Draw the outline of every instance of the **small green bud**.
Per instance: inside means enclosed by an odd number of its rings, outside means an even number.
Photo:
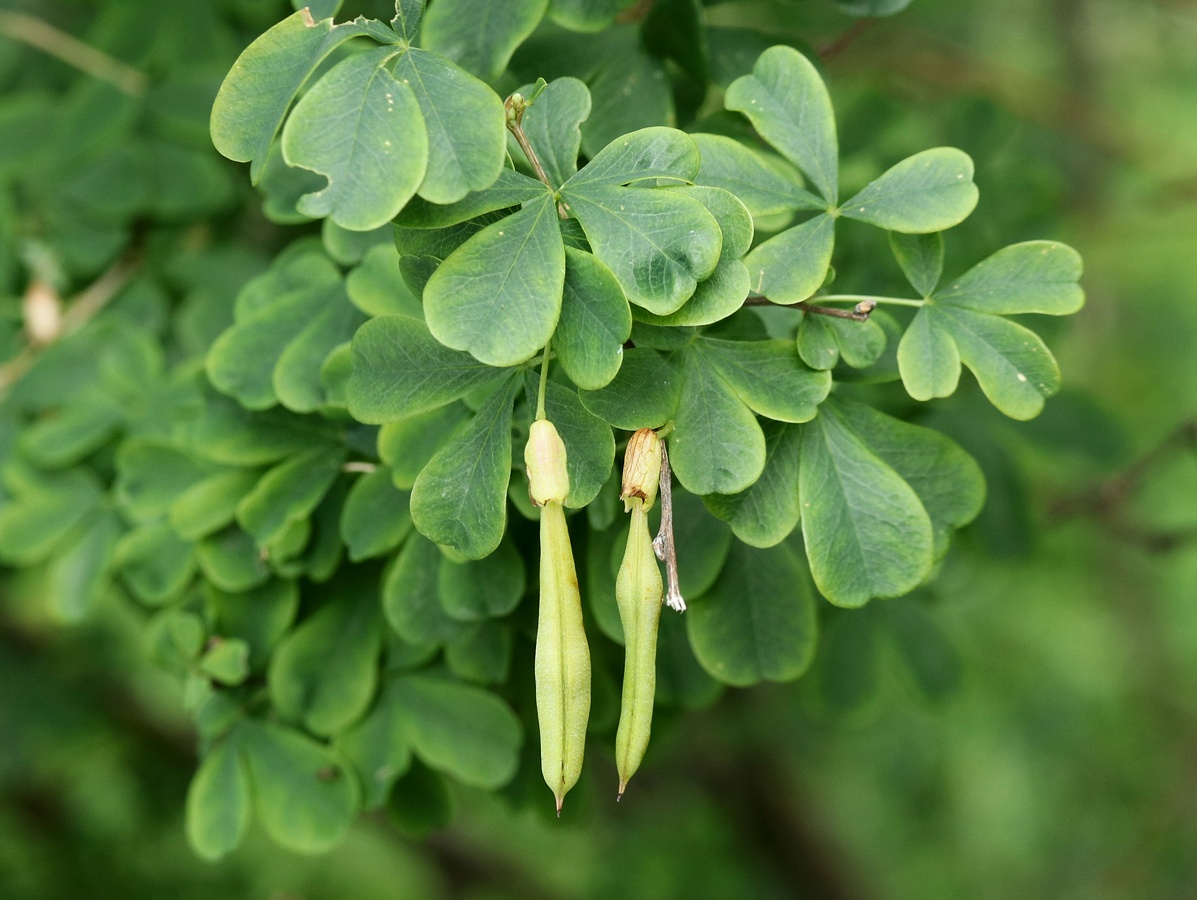
[[[542,419],[533,422],[525,449],[525,462],[529,483],[529,495],[534,505],[543,506],[550,502],[563,503],[570,491],[566,448],[557,431],[550,421]]]
[[[641,498],[645,512],[651,508],[657,495],[662,465],[661,441],[655,431],[645,428],[635,432],[630,439],[625,452],[621,497],[625,505],[625,511],[632,510],[632,498]]]

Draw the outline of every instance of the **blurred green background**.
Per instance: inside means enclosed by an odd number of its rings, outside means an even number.
[[[923,604],[882,600],[859,612],[828,610],[816,668],[796,684],[727,693],[711,708],[662,717],[639,782],[618,807],[597,792],[612,768],[608,750],[591,748],[601,776],[582,781],[578,801],[561,823],[492,795],[460,789],[427,805],[456,808],[451,823],[420,838],[434,823],[364,818],[340,850],[313,860],[280,851],[258,832],[227,861],[212,867],[195,858],[183,839],[182,802],[196,760],[176,681],[145,660],[140,620],[112,604],[88,627],[63,632],[0,615],[0,898],[512,898],[1075,898],[1197,898],[1197,51],[1197,6],[1186,0],[918,0],[905,12],[861,26],[817,0],[709,4],[710,23],[749,27],[821,48],[848,158],[845,180],[864,182],[907,153],[938,144],[958,145],[975,157],[982,204],[966,225],[948,235],[948,271],[959,271],[1003,244],[1030,238],[1059,238],[1086,257],[1087,308],[1066,322],[1036,323],[1060,358],[1067,388],[1034,423],[1009,423],[967,390],[926,414],[979,457],[990,480],[985,514],[962,535]],[[893,262],[846,231],[840,277],[898,278]],[[932,615],[951,641],[900,656],[879,635],[917,635],[920,615]],[[0,41],[4,82],[15,83],[12,47]]]

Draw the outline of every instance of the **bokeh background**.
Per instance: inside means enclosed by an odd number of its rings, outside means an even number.
[[[1004,244],[1037,237],[1067,241],[1085,255],[1088,305],[1068,321],[1035,322],[1061,360],[1066,388],[1033,423],[1005,421],[972,389],[929,409],[924,420],[950,432],[981,460],[991,487],[986,512],[964,532],[923,602],[879,601],[859,613],[825,609],[820,658],[797,684],[727,692],[709,707],[664,717],[637,783],[618,807],[587,780],[561,823],[479,791],[430,796],[419,816],[365,818],[331,856],[309,860],[280,850],[259,833],[219,866],[198,861],[183,839],[182,803],[196,759],[176,680],[147,661],[139,618],[111,603],[87,626],[64,630],[0,604],[0,897],[10,900],[73,898],[640,898],[1042,898],[1088,900],[1197,897],[1197,3],[1176,0],[916,0],[901,14],[859,25],[820,0],[709,3],[710,23],[755,29],[820,50],[840,121],[847,180],[862,184],[899,158],[931,145],[957,145],[975,157],[982,202],[970,222],[948,235],[948,270],[960,271]],[[861,231],[860,243],[845,230],[840,277],[899,285],[897,267]],[[244,40],[286,11],[285,4],[204,1],[235,17]],[[52,17],[84,38],[100,2],[32,2],[19,6]],[[28,52],[0,37],[0,106],[19,89]],[[98,34],[116,55],[127,52],[113,35]],[[226,69],[240,48],[230,41]]]

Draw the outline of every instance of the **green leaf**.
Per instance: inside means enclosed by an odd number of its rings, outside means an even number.
[[[253,538],[237,527],[229,527],[200,541],[196,546],[197,559],[204,576],[219,589],[231,592],[239,592],[249,590],[265,583],[270,577],[271,572]]]
[[[464,784],[493,790],[509,782],[516,772],[523,736],[519,721],[507,705],[490,692],[455,682],[422,675],[409,675],[395,679],[392,688],[406,724],[406,736],[417,756],[432,768],[445,772]]]
[[[697,200],[708,210],[718,223],[722,239],[720,253],[720,261],[739,259],[749,251],[754,237],[754,227],[752,217],[746,206],[731,192],[722,188],[703,185],[671,185],[666,188]]]
[[[487,217],[487,221],[478,223],[477,228],[458,241],[458,246],[487,224],[501,220],[504,211],[513,209],[538,198],[551,195],[551,190],[540,181],[508,168],[503,168],[495,182],[488,187],[470,193],[457,202],[441,205],[418,199],[408,205],[396,223],[398,229],[402,229],[403,239],[398,241],[400,251],[406,255],[419,251],[447,255],[453,248],[412,243],[420,241],[420,236],[411,234],[412,230],[427,231],[447,229]],[[423,235],[424,241],[429,241],[429,235]]]
[[[506,493],[511,471],[511,451],[512,405],[520,384],[519,378],[512,378],[489,397],[471,421],[462,427],[425,467],[414,484],[411,497],[411,516],[418,530],[433,541],[449,546],[467,558],[476,559],[487,555],[498,546],[506,525]]]
[[[159,604],[179,595],[190,581],[195,572],[196,562],[192,542],[181,539],[168,522],[158,522],[142,526],[125,534],[116,545],[114,552],[114,567],[121,572],[126,583],[136,597],[146,603]]]
[[[57,549],[68,535],[95,510],[100,499],[100,490],[94,478],[79,470],[69,470],[63,476],[19,491],[16,499],[0,507],[0,560],[13,566],[32,566],[44,560]]]
[[[532,33],[546,11],[548,0],[517,0],[498,5],[486,0],[438,0],[425,15],[421,33],[422,45],[427,49],[439,53],[485,81],[493,81],[502,73],[516,48]]]
[[[393,484],[390,472],[385,468],[379,468],[358,478],[349,492],[341,513],[340,532],[348,550],[349,559],[354,562],[386,554],[398,546],[411,530],[412,524],[409,508],[409,492],[398,490]]]
[[[1025,327],[1005,319],[951,306],[936,306],[932,311],[937,325],[942,324],[958,348],[961,360],[974,374],[987,398],[1001,411],[1012,418],[1023,420],[1033,418],[1042,410],[1046,398],[1057,392],[1060,386],[1060,373],[1054,357],[1039,336]]]
[[[545,404],[547,418],[555,425],[567,451],[567,469],[569,477],[569,493],[563,504],[569,508],[584,508],[596,497],[612,471],[615,451],[614,437],[609,426],[583,406],[576,390],[550,381],[546,389]]]
[[[410,491],[418,475],[437,452],[471,415],[465,403],[455,402],[446,406],[389,423],[380,429],[378,437],[378,451],[381,459],[391,470],[391,478],[396,487],[403,491]]]
[[[548,342],[560,316],[565,268],[565,252],[557,225],[555,205],[550,196],[529,203],[522,210],[483,229],[454,252],[431,277],[424,291],[425,317],[433,337],[450,348],[467,351],[478,360],[492,366],[510,366],[527,360]]]
[[[700,202],[674,191],[627,188],[602,184],[563,188],[562,196],[580,222],[597,257],[612,270],[629,300],[661,316],[676,311],[693,293],[698,283],[712,274],[719,260],[722,239],[717,222]],[[575,177],[585,176],[588,166]]]
[[[467,353],[452,350],[439,343],[420,320],[403,316],[386,316],[371,320],[361,327],[353,341],[353,372],[347,388],[348,411],[356,420],[369,424],[379,424],[405,418],[442,406],[502,376],[503,372],[478,361]]]
[[[660,316],[638,309],[636,313],[637,321],[664,326],[702,326],[721,321],[741,308],[750,290],[750,275],[744,264],[738,259],[723,258],[718,264],[711,276],[698,284],[693,295],[676,312],[666,316]]]
[[[376,595],[371,591],[359,590],[333,593],[317,611],[283,639],[273,654],[268,673],[268,679],[271,701],[282,716],[302,723],[307,730],[320,735],[331,735],[354,723],[368,708],[376,687],[378,660],[382,646],[382,623]]]
[[[395,0],[395,15],[391,22],[392,29],[405,41],[409,44],[416,43],[423,15],[426,0]]]
[[[922,234],[905,234],[895,231],[889,234],[890,247],[904,274],[916,291],[923,297],[929,296],[935,289],[942,275],[944,256],[944,243],[942,233]]]
[[[499,545],[495,552],[482,559],[462,562],[457,562],[442,556],[437,582],[440,601],[449,617],[462,622],[478,622],[490,618],[500,618],[511,613],[520,602],[526,587],[526,578],[523,560],[513,543],[505,538]]]
[[[697,597],[709,590],[723,568],[733,541],[731,532],[726,524],[713,516],[705,507],[700,497],[685,490],[675,487],[673,495],[674,509],[674,528],[679,570],[679,587],[684,597]],[[617,575],[622,556],[611,559]],[[621,551],[626,542],[619,542]]]
[[[557,78],[547,84],[524,114],[521,125],[531,145],[534,149],[551,183],[556,186],[564,185],[577,171],[577,160],[581,143],[581,124],[589,116],[591,108],[590,92],[584,83],[574,77]]]
[[[630,25],[618,25],[606,34],[602,43],[595,42],[597,46],[607,48],[597,72],[587,79],[593,102],[591,113],[582,127],[583,152],[593,159],[609,144],[646,127],[657,127],[675,122],[676,115],[668,73],[663,62],[649,55],[640,45],[638,29]]]
[[[750,75],[741,76],[728,87],[725,97],[725,107],[743,113],[766,140],[802,170],[821,195],[832,205],[837,202],[838,164],[838,142],[832,105],[824,83],[812,63],[796,50],[785,46],[774,46],[760,55]]]
[[[654,126],[630,132],[612,141],[602,148],[584,168],[562,185],[562,190],[573,193],[585,187],[625,185],[634,181],[649,179],[668,179],[692,183],[700,168],[701,160],[697,146],[689,135],[674,128]]]
[[[258,38],[244,50],[221,86],[212,109],[211,136],[218,151],[230,159],[251,163],[251,178],[256,183],[261,179],[268,153],[292,99],[324,59],[348,39],[374,32],[358,22],[334,25],[330,18],[316,23],[309,14],[300,11],[280,22]]]
[[[255,466],[277,461],[314,445],[339,440],[337,426],[312,417],[301,417],[282,410],[274,410],[256,413],[246,409],[234,400],[214,393],[205,395],[203,412],[179,429],[178,441],[197,454],[218,463],[235,466]]]
[[[359,310],[350,304],[342,289],[330,304],[316,315],[283,351],[273,369],[271,381],[274,392],[283,406],[296,412],[314,412],[328,402],[327,392],[322,376],[322,366],[333,351],[348,343],[360,326],[366,319]]]
[[[819,315],[807,312],[803,317],[799,325],[797,344],[799,353],[804,362],[816,369],[831,369],[842,358],[844,363],[855,368],[866,368],[874,364],[884,351],[887,343],[886,333],[880,324],[872,318],[864,322],[860,322]]]
[[[209,585],[204,588],[207,615],[215,633],[227,638],[234,638],[244,642],[249,647],[249,663],[252,671],[260,671],[271,658],[275,647],[294,622],[299,606],[299,589],[294,581],[275,579],[245,593],[229,593]]]
[[[217,638],[200,659],[198,665],[201,672],[221,684],[234,686],[243,683],[249,673],[248,657],[249,649],[245,642],[237,639],[226,640]]]
[[[394,218],[423,182],[428,164],[428,137],[421,110],[412,89],[393,75],[384,65],[399,52],[396,47],[384,47],[350,56],[331,69],[298,101],[282,132],[283,158],[288,165],[313,171],[329,179],[326,186],[299,199],[297,211],[314,219],[327,216],[343,228],[365,232],[382,226]]]
[[[299,390],[303,384],[305,372],[295,373],[296,364],[306,364],[306,345],[319,345],[331,323],[325,315],[330,307],[340,305],[349,320],[334,330],[334,343],[322,345],[328,350],[349,337],[345,332],[356,313],[348,303],[339,272],[326,257],[305,257],[303,268],[294,267],[295,273],[306,272],[311,280],[305,287],[258,299],[259,292],[247,288],[239,298],[235,315],[235,324],[219,337],[208,352],[207,369],[213,386],[236,399],[248,409],[265,409],[277,404],[276,371],[284,364]],[[298,359],[282,363],[293,342],[301,343]],[[262,290],[279,289],[278,281],[262,281]],[[319,373],[311,373],[308,378],[317,378]]]
[[[799,481],[803,534],[812,575],[821,593],[837,606],[860,607],[872,597],[896,597],[916,587],[929,573],[933,559],[933,536],[930,518],[913,489],[854,433],[837,408],[824,405],[815,421],[805,428]]]
[[[610,383],[618,371],[623,358],[623,346],[631,333],[632,319],[627,300],[618,281],[608,268],[592,254],[568,247],[565,251],[566,268],[560,319],[553,337],[553,348],[564,371],[577,386],[585,390],[596,390]]]
[[[248,766],[235,736],[214,744],[208,751],[191,782],[186,799],[186,831],[189,842],[198,855],[209,861],[219,860],[236,848],[242,840],[250,822],[250,797],[251,787]]]
[[[586,32],[600,31],[610,25],[619,12],[633,4],[634,0],[551,0],[548,11],[548,17],[558,24],[573,31]]]
[[[760,341],[728,341],[704,337],[695,344],[719,374],[749,408],[760,415],[780,421],[800,423],[814,419],[819,404],[827,397],[831,387],[830,374],[809,369],[799,357],[793,342],[782,340]]]
[[[403,280],[399,265],[400,257],[393,246],[379,245],[369,249],[358,266],[349,273],[346,279],[346,292],[352,304],[369,316],[403,315],[420,319],[423,315],[421,303],[412,293]]]
[[[777,545],[794,531],[800,519],[799,490],[799,464],[803,429],[788,424],[765,421],[762,426],[765,435],[766,461],[760,478],[746,490],[736,494],[711,494],[703,498],[705,505],[718,517],[729,523],[736,538],[751,546],[765,548]]]
[[[962,222],[975,208],[980,194],[972,180],[974,169],[971,157],[956,148],[941,147],[920,152],[893,166],[842,206],[844,216],[873,224],[891,231],[906,233],[923,233],[943,231]]]
[[[696,134],[691,136],[701,153],[701,167],[694,180],[696,184],[722,188],[732,193],[743,203],[753,217],[771,216],[804,210],[826,210],[826,202],[805,189],[800,173],[782,159],[759,152],[730,137],[711,134]]]
[[[817,627],[814,601],[796,551],[787,545],[764,550],[733,543],[726,565],[711,590],[691,603],[686,616],[691,645],[703,668],[721,682],[735,686],[748,686],[764,680],[790,682],[804,673],[814,657]]]
[[[237,506],[241,500],[258,482],[260,475],[259,471],[242,469],[223,472],[199,481],[178,495],[169,508],[169,522],[183,540],[195,541],[212,533],[234,521]]]
[[[176,500],[195,484],[215,471],[215,467],[200,460],[169,442],[159,438],[135,437],[123,442],[117,452],[116,459],[117,476],[115,485],[116,495],[124,513],[139,522],[153,521],[164,515]]]
[[[411,751],[407,743],[402,712],[392,682],[385,682],[375,703],[368,715],[351,728],[338,736],[335,746],[338,752],[351,762],[363,787],[363,809],[368,810],[377,809],[385,803],[393,785],[411,767]]]
[[[310,515],[338,475],[345,456],[344,447],[317,447],[306,452],[298,454],[272,468],[240,502],[237,508],[237,521],[262,546],[277,540],[289,525]]]
[[[592,413],[616,428],[632,431],[642,428],[658,428],[671,419],[678,405],[682,382],[680,367],[671,355],[663,355],[653,350],[639,347],[625,352],[623,362],[615,378],[600,390],[579,392],[582,404]]]
[[[82,402],[65,407],[52,417],[37,421],[26,427],[19,440],[21,451],[30,461],[47,468],[58,468],[79,462],[101,447],[116,435],[124,418],[119,408],[104,396],[93,396]]]
[[[439,587],[441,561],[444,557],[434,544],[419,535],[414,535],[403,544],[397,559],[388,572],[383,582],[382,595],[383,610],[392,629],[404,640],[416,645],[447,643],[463,636],[469,630],[463,623],[449,616],[442,602]]]
[[[294,730],[266,722],[245,722],[239,729],[252,783],[257,814],[270,837],[286,849],[305,854],[316,854],[328,851],[342,841],[358,812],[359,799],[356,781],[343,759],[320,744]]]
[[[445,647],[445,661],[451,671],[460,679],[481,684],[504,684],[509,676],[513,647],[513,636],[510,628],[497,622],[484,622],[476,625],[462,638]]]
[[[866,405],[837,398],[832,404],[842,419],[878,457],[891,466],[915,492],[929,515],[934,535],[935,557],[940,558],[946,552],[951,532],[975,519],[984,504],[986,490],[984,477],[978,464],[955,442],[938,432],[892,418]]]
[[[992,314],[1042,313],[1052,315],[1065,315],[1077,312],[1084,304],[1084,292],[1077,283],[1082,273],[1082,260],[1077,252],[1066,245],[1049,241],[1030,241],[1003,248],[971,269],[935,295],[935,303]]]
[[[115,513],[105,510],[90,520],[72,543],[68,543],[50,562],[47,573],[46,592],[51,610],[58,619],[65,622],[77,622],[83,619],[108,586],[108,577],[117,541],[123,529]]]
[[[491,89],[460,68],[436,54],[412,48],[398,58],[394,71],[395,77],[412,88],[420,105],[428,134],[429,148],[427,172],[418,192],[421,197],[433,203],[454,203],[471,191],[488,187],[497,179],[504,164],[506,127],[503,103]]]
[[[950,396],[957,388],[961,371],[961,358],[948,324],[942,320],[930,306],[925,306],[916,314],[900,340],[897,355],[900,373],[905,387],[912,398],[921,401]]]
[[[736,493],[748,487],[760,476],[765,460],[765,444],[761,429],[752,413],[726,382],[709,366],[701,353],[691,351],[684,354],[684,384],[675,417],[676,428],[669,438],[669,455],[675,474],[686,489],[697,494]]]
[[[749,271],[752,290],[777,303],[797,303],[809,299],[827,278],[834,244],[834,220],[830,215],[821,214],[781,233],[755,247],[745,258],[744,262]]]

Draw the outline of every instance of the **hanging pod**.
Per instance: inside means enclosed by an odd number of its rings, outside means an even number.
[[[616,755],[620,798],[629,780],[641,763],[649,741],[656,683],[656,648],[659,618],[664,597],[663,582],[649,533],[648,514],[656,498],[661,475],[662,449],[658,435],[652,429],[640,429],[630,439],[625,455],[621,497],[631,517],[627,544],[616,582],[616,594],[625,643],[625,662],[620,715],[616,741]]]
[[[553,791],[559,816],[565,794],[578,780],[582,766],[591,695],[590,655],[582,618],[581,601],[568,530],[562,503],[570,491],[565,447],[552,423],[544,419],[533,422],[525,452],[530,498],[541,508],[540,529],[540,598],[534,668],[543,778]]]

